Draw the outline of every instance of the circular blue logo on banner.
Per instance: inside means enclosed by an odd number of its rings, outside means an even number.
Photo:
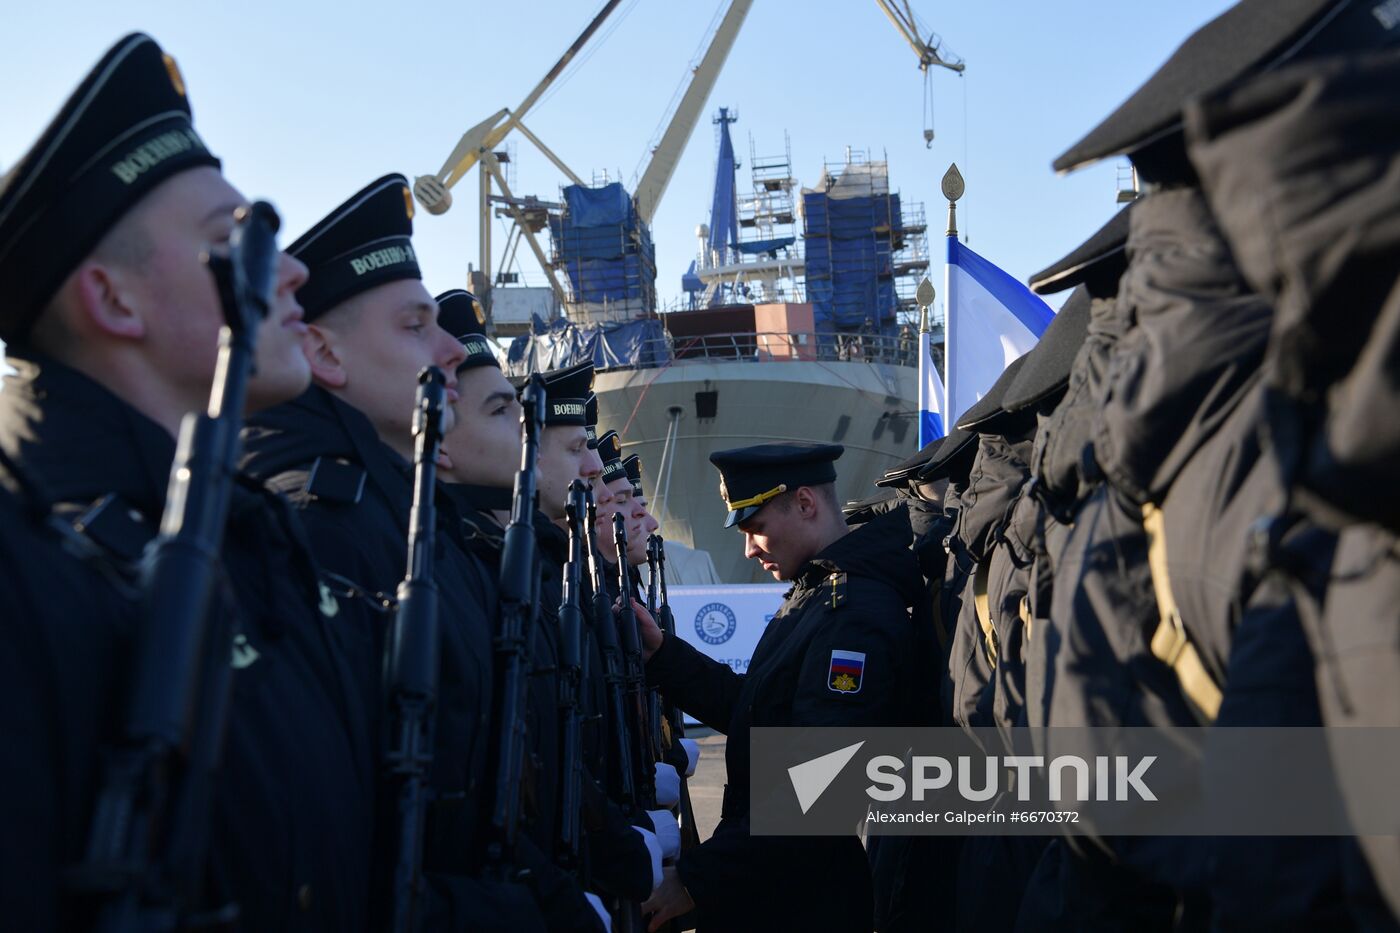
[[[711,603],[703,606],[696,615],[695,628],[700,639],[711,645],[718,645],[728,641],[733,635],[737,626],[736,616],[727,605],[720,603]]]

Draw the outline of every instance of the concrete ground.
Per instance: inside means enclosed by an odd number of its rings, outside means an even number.
[[[722,804],[722,798],[726,777],[725,759],[726,737],[703,727],[694,726],[687,729],[686,736],[696,740],[701,750],[701,757],[694,776],[687,781],[697,826],[702,840],[708,839],[719,822]]]

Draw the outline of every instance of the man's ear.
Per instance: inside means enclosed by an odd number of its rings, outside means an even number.
[[[317,384],[332,388],[343,388],[348,380],[348,375],[338,352],[335,333],[314,324],[308,324],[306,333],[302,338],[302,350],[309,362],[314,380]]]
[[[796,489],[795,500],[800,517],[804,519],[811,519],[817,515],[817,504],[816,497],[810,487],[803,486]]]
[[[136,285],[136,277],[119,268],[94,261],[86,261],[73,273],[69,283],[77,320],[71,322],[71,326],[78,331],[94,330],[105,336],[137,341],[146,335],[148,323],[142,315],[148,310]]]

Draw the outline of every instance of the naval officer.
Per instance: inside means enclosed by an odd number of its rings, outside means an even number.
[[[678,638],[665,638],[642,606],[633,605],[643,629],[648,680],[703,723],[729,736],[726,753],[727,780],[720,824],[709,841],[683,852],[645,907],[653,930],[669,919],[694,909],[699,930],[821,929],[831,931],[869,931],[873,924],[873,898],[868,861],[856,837],[775,837],[750,834],[749,731],[750,727],[899,725],[907,718],[914,677],[914,634],[908,611],[920,576],[909,546],[912,535],[906,511],[894,511],[853,530],[846,525],[834,487],[840,445],[768,444],[713,453],[728,511],[725,524],[742,532],[746,555],[792,587],[756,648],[746,675],[711,659]]]

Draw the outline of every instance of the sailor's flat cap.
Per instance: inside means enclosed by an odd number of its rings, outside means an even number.
[[[296,293],[304,311],[305,320],[310,322],[354,296],[389,282],[422,278],[412,243],[413,199],[405,177],[393,173],[376,180],[334,210],[288,247],[288,252],[309,267],[309,279]]]
[[[768,502],[786,492],[804,486],[816,486],[834,482],[836,478],[835,462],[844,452],[844,446],[837,444],[788,443],[771,443],[713,452],[709,459],[721,473],[721,493],[728,510],[724,527],[732,527],[752,517]]]
[[[596,449],[598,445],[597,423],[598,419],[598,401],[595,393],[590,393],[585,403],[585,427],[587,439],[587,446],[591,449]]]
[[[547,395],[545,422],[546,427],[561,426],[585,426],[587,419],[587,402],[592,392],[592,385],[594,377],[594,366],[592,362],[584,362],[565,369],[550,371],[543,374]]]
[[[596,449],[603,464],[601,482],[605,484],[627,477],[626,470],[622,462],[620,438],[616,431],[609,430],[599,437]]]
[[[500,367],[499,361],[492,350],[484,328],[484,317],[476,297],[464,289],[453,289],[436,296],[439,311],[438,324],[462,344],[467,357],[458,365],[458,371],[488,365]]]
[[[0,181],[0,340],[17,341],[24,337],[61,284],[116,223],[149,192],[173,175],[193,168],[220,165],[194,129],[184,80],[174,60],[148,35],[134,33],[118,41],[93,67],[31,148]]]
[[[638,455],[634,454],[624,458],[621,462],[626,474],[632,485],[633,496],[640,497],[645,496],[641,478],[641,461]]]

